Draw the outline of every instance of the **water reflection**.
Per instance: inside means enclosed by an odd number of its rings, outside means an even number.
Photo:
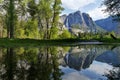
[[[84,79],[85,79],[89,77],[90,77],[89,79],[91,80],[95,79],[96,80],[102,79],[103,80],[107,80],[107,78],[100,76],[102,77],[96,77],[92,78],[90,76],[94,76],[90,74],[94,74],[95,77],[95,75],[98,76],[97,74],[105,75],[107,74],[108,79],[112,80],[116,79],[115,80],[119,80],[120,78],[119,79],[120,75],[119,72],[120,69],[115,71],[113,70],[115,69],[111,70],[113,69],[109,66],[110,65],[112,65],[114,67],[116,67],[120,65],[120,48],[119,46],[115,46],[109,45],[111,46],[100,45],[102,46],[82,46],[72,47],[66,55],[65,55],[64,59],[66,63],[66,65],[67,65],[71,68],[75,69],[76,70],[86,69],[86,70],[83,71],[84,74],[86,74],[88,75],[83,78]],[[99,62],[108,63],[106,64],[110,64],[108,65],[107,65],[105,64],[99,63]],[[98,61],[100,61],[94,64],[94,60]],[[91,68],[93,72],[94,70],[94,73],[91,73]],[[83,77],[78,77],[80,78],[75,78],[73,79],[78,79]],[[80,75],[79,76],[83,74],[77,74],[76,72],[76,75]],[[116,78],[112,78],[114,77],[117,76],[117,79]],[[65,79],[67,80],[71,79],[69,78],[70,79]],[[92,68],[90,67],[91,65],[92,67]],[[73,72],[75,73],[74,70]],[[87,69],[85,68],[89,68]],[[100,67],[99,65],[100,64]],[[102,68],[104,69],[101,69]]]
[[[103,76],[105,72],[104,69],[108,70],[108,66],[110,65],[114,67],[118,67],[120,64],[120,48],[119,46],[115,46],[109,45],[111,46],[99,45],[80,45],[82,46],[68,47],[50,47],[44,46],[46,47],[32,48],[22,48],[24,47],[18,48],[0,48],[0,80],[68,80],[66,77],[68,73],[76,70],[79,72],[77,73],[81,72],[85,74],[79,74],[79,79],[81,75],[84,80],[86,78],[90,80],[97,79],[90,76],[100,75]],[[102,75],[101,73],[98,69],[101,68],[101,72],[103,70]],[[87,73],[89,73],[89,75],[85,75]],[[107,65],[105,63],[110,64],[106,66]],[[72,78],[70,79],[69,77],[69,80],[72,80]],[[103,66],[101,65],[104,64]],[[97,65],[100,65],[100,67],[99,66]],[[83,76],[85,77],[84,79]],[[64,75],[64,79],[63,77]],[[72,75],[71,77],[73,77]],[[74,70],[71,70],[72,69]],[[86,71],[83,71],[84,70]]]
[[[89,49],[87,50],[83,48],[77,47],[72,47],[68,54],[66,54],[65,59],[64,57],[66,64],[71,68],[75,68],[73,69],[79,70],[83,69],[88,68],[94,59],[96,54],[96,51],[93,49]]]
[[[120,65],[120,47],[115,47],[111,45],[112,46],[106,46],[100,45],[102,46],[97,46],[93,45],[95,46],[82,46],[72,47],[69,51],[65,56],[65,59],[64,57],[66,64],[71,68],[75,68],[73,69],[79,70],[87,68],[91,65],[89,64],[92,64],[93,60],[95,60],[106,63],[110,64],[114,66],[116,66]]]
[[[114,69],[109,71],[110,73],[109,74],[105,74],[108,78],[110,80],[120,80],[120,67],[115,67]]]
[[[5,54],[3,54],[1,63],[1,67],[0,72],[1,70],[0,76],[2,80],[61,80],[61,77],[62,73],[60,69],[58,68],[59,64],[58,62],[58,58],[57,53],[56,55],[57,49],[55,48],[51,48],[45,47],[43,48],[22,48],[22,50],[17,48],[9,48],[5,49]]]

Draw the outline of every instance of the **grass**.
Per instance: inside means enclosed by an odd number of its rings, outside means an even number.
[[[26,47],[39,46],[47,46],[58,45],[63,46],[61,45],[66,45],[78,42],[80,40],[78,39],[64,39],[50,40],[44,40],[30,39],[11,39],[5,38],[1,38],[0,41],[0,46],[5,47],[17,47],[22,46]]]
[[[120,38],[116,39],[108,38],[104,38],[102,39],[95,39],[97,40],[104,43],[113,43],[111,44],[116,43],[120,43]]]
[[[54,46],[52,45],[56,46],[60,46],[71,45],[80,45],[77,43],[84,42],[90,42],[99,41],[104,43],[102,44],[116,44],[120,43],[120,39],[115,40],[110,38],[98,39],[89,40],[81,39],[63,39],[49,40],[44,40],[30,39],[12,39],[4,38],[0,38],[0,46],[3,47],[28,47],[43,46]]]

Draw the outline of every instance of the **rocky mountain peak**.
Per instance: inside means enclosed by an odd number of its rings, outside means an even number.
[[[90,32],[95,33],[96,33],[100,31],[104,31],[104,30],[95,24],[95,23],[89,15],[90,14],[84,13],[79,12],[81,11],[77,11],[73,13],[70,13],[66,18],[64,22],[64,25],[72,32],[76,34],[81,33],[87,32],[88,33],[92,33]]]
[[[106,32],[105,30],[98,26],[96,24],[89,15],[90,14],[84,13],[80,12],[82,11],[77,11],[75,12],[68,14],[70,15],[65,15],[65,14],[61,16],[60,17],[60,22],[64,25],[65,25],[66,28],[71,32],[76,35],[78,35],[80,33],[99,33],[103,32],[101,33]]]

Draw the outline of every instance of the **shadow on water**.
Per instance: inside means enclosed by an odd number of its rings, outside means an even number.
[[[0,48],[0,80],[62,80],[62,76],[66,74],[62,73],[64,72],[60,67],[60,66],[67,67],[74,69],[78,71],[81,71],[81,69],[85,69],[84,70],[88,68],[92,65],[94,61],[103,62],[101,63],[106,63],[116,68],[112,70],[111,69],[109,74],[105,74],[109,79],[111,75],[114,76],[113,74],[115,69],[120,67],[117,66],[120,65],[120,48],[119,46],[115,46],[115,47],[111,45],[112,46],[98,45],[80,45],[82,46],[66,47],[47,47],[47,46],[36,48],[22,48],[24,47],[18,48]],[[120,76],[119,74],[120,70],[117,70],[116,75]],[[92,80],[91,78],[90,80]]]

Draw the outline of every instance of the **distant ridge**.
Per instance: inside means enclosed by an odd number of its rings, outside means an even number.
[[[114,21],[112,16],[109,16],[108,18],[97,20],[95,22],[97,25],[110,32],[111,31],[115,31],[116,27],[118,26],[118,22]]]

